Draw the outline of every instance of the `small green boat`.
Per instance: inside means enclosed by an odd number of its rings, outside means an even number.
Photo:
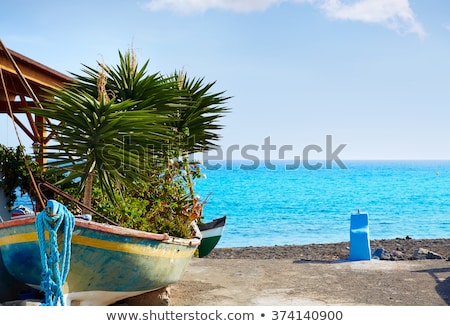
[[[203,223],[198,225],[200,231],[202,235],[202,239],[200,244],[198,248],[199,257],[202,258],[208,255],[215,247],[219,241],[222,235],[226,220],[226,216],[215,219],[212,221],[207,223]]]

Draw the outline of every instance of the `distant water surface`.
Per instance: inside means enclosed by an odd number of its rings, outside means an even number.
[[[256,169],[244,169],[249,163],[236,161],[228,165],[221,163],[222,168],[214,170],[203,167],[204,178],[196,180],[195,189],[202,199],[208,198],[204,210],[205,222],[226,214],[227,220],[223,236],[217,247],[228,247],[292,245],[349,241],[350,216],[358,210],[369,213],[369,235],[371,239],[390,239],[409,236],[416,239],[427,238],[450,238],[450,161],[345,161],[346,169],[340,169],[337,165],[330,169],[307,170],[303,166],[293,170],[286,169],[286,163],[277,162],[274,170],[261,165]],[[16,205],[23,204],[27,206],[30,202],[29,197],[25,196],[17,200]]]
[[[206,178],[196,180],[195,189],[203,199],[210,195],[204,209],[205,222],[226,214],[227,222],[223,236],[217,247],[265,246],[295,244],[326,243],[349,241],[350,216],[358,210],[369,213],[369,234],[371,239],[389,239],[409,236],[416,239],[423,238],[450,238],[450,161],[346,161],[347,170],[334,165],[332,169],[307,170],[303,166],[293,170],[286,169],[286,163],[276,162],[276,169],[269,169],[262,165],[255,169],[241,169],[243,162],[237,161],[227,168],[224,163],[220,169],[213,170],[202,167]]]

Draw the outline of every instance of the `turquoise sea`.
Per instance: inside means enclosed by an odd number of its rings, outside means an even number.
[[[333,165],[331,169],[322,168],[315,170],[308,170],[302,166],[296,169],[286,169],[287,163],[283,162],[271,163],[275,165],[274,169],[261,163],[257,169],[248,169],[248,162],[236,161],[231,163],[219,162],[221,168],[213,169],[203,166],[202,171],[205,177],[195,181],[195,189],[202,199],[208,198],[204,210],[205,222],[226,214],[227,222],[223,235],[217,247],[271,246],[276,245],[294,245],[350,241],[350,215],[359,211],[369,213],[369,235],[371,239],[390,239],[409,236],[416,239],[425,238],[450,238],[450,161],[345,161],[346,170]],[[29,204],[29,198],[23,197],[16,204]],[[209,162],[209,167],[216,165]]]
[[[245,162],[236,161],[227,165],[222,161],[220,169],[202,168],[205,178],[196,180],[195,189],[203,200],[209,195],[204,211],[205,222],[226,214],[227,223],[218,247],[227,247],[293,245],[350,241],[350,215],[359,211],[369,213],[369,239],[390,239],[409,236],[416,239],[425,238],[450,238],[450,161],[345,161],[346,169],[342,169],[335,165],[330,169],[307,170],[302,166],[296,169],[286,169],[286,162],[277,162],[274,169],[266,167],[263,162],[256,169],[245,169]]]

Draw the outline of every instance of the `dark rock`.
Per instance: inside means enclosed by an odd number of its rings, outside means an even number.
[[[421,260],[422,259],[444,259],[446,258],[430,250],[422,248],[419,248],[419,249],[415,251],[413,255],[413,259]]]
[[[311,261],[330,260],[344,260],[348,259],[349,251],[349,242],[339,242],[341,243],[318,244],[296,245],[280,245],[272,247],[217,248],[215,248],[205,259],[287,259]],[[371,248],[382,248],[388,252],[390,256],[389,260],[415,260],[414,255],[418,248],[426,248],[435,253],[439,253],[439,257],[450,257],[450,239],[419,239],[421,240],[399,238],[388,240],[371,240]],[[433,259],[431,255],[426,256],[422,259]]]
[[[383,248],[377,248],[372,251],[372,259],[389,260],[390,260],[391,256],[389,252]]]
[[[405,260],[406,258],[406,256],[402,251],[398,250],[394,250],[391,254],[391,259],[394,260]]]

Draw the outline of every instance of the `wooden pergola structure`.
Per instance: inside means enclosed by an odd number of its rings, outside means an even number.
[[[64,87],[69,83],[74,82],[74,79],[16,52],[5,47],[0,38],[0,114],[7,114],[12,120],[15,126],[18,126],[33,142],[34,149],[39,151],[35,161],[41,165],[45,162],[40,154],[43,150],[43,145],[47,144],[51,139],[52,135],[46,135],[44,125],[51,122],[47,121],[43,117],[34,115],[23,109],[29,107],[42,107],[41,103],[45,102],[48,94],[45,90],[52,89],[59,89]],[[66,198],[75,202],[87,212],[93,213],[101,217],[105,220],[114,225],[118,224],[71,197],[56,187],[44,181],[40,182],[48,189]],[[33,177],[32,180],[39,202],[40,207],[45,207],[39,190]],[[21,114],[25,114],[28,122],[28,126],[16,117]],[[0,129],[0,141],[4,131]]]
[[[46,94],[44,89],[64,87],[65,84],[72,81],[72,78],[5,47],[0,39],[0,113],[7,114],[20,129],[32,140],[34,145],[40,148],[50,140],[51,135],[47,136],[43,127],[44,119],[23,110],[23,108],[40,106],[40,103],[45,101]],[[28,122],[28,125],[16,116],[20,114],[21,115],[25,114]]]

